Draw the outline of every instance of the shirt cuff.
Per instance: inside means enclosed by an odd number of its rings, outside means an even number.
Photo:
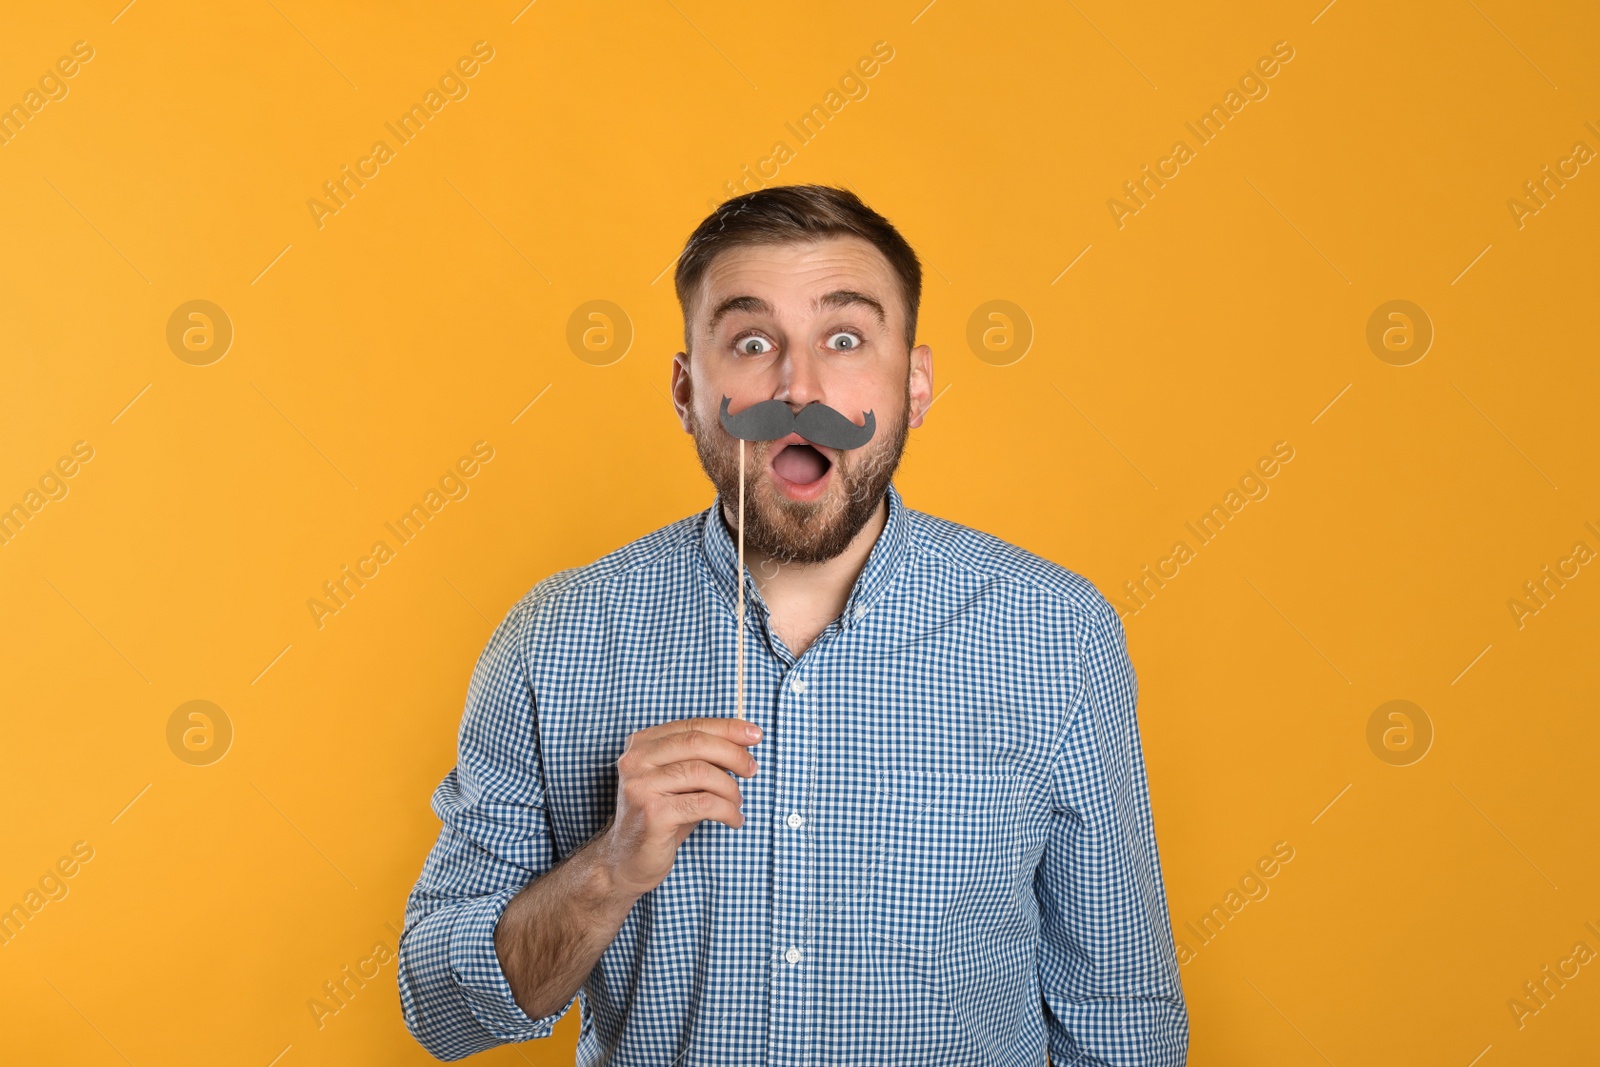
[[[534,1020],[516,1002],[510,985],[501,967],[494,941],[495,928],[508,903],[521,890],[507,889],[466,901],[459,907],[451,930],[449,956],[451,972],[470,1011],[484,1029],[502,1042],[522,1042],[550,1036],[555,1025],[577,1000],[576,996],[557,1012]]]

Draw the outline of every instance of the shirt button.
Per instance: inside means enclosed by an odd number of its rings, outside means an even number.
[[[791,813],[786,818],[786,824],[791,828],[798,828],[803,825],[804,821],[803,817],[797,813]]]
[[[797,677],[791,681],[791,690],[797,694],[805,694],[807,687],[807,683],[803,678]]]
[[[798,962],[801,958],[801,953],[799,949],[795,947],[790,947],[785,953],[785,958],[789,963],[794,964]]]

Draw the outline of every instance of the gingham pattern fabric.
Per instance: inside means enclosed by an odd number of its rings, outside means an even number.
[[[615,807],[618,757],[630,732],[681,717],[735,714],[736,541],[720,517],[721,502],[534,586],[497,626],[473,671],[460,729],[458,762],[431,798],[443,828],[406,906],[398,979],[406,1025],[441,1060],[546,1036],[574,1002],[582,1005],[577,1064],[652,1067],[707,1065],[1030,1065],[1176,1065],[1186,1062],[1188,1025],[1159,863],[1136,715],[1137,685],[1119,616],[1086,578],[987,534],[906,507],[891,484],[888,521],[841,613],[797,659],[769,627],[767,608],[746,567],[745,714],[764,728],[755,779],[742,779],[744,828],[704,820],[681,845],[669,876],[636,904],[579,993],[561,1012],[532,1020],[516,1005],[494,949],[494,928],[510,897],[605,826]]]

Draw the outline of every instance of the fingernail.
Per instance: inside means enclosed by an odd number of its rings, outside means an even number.
[[[760,740],[762,733],[761,729],[755,723],[750,723],[746,725],[745,733],[747,737],[754,740]]]

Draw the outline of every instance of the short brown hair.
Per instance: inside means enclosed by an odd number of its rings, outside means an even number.
[[[675,289],[684,317],[685,351],[688,355],[692,341],[691,299],[715,256],[736,247],[806,241],[832,236],[853,235],[869,241],[883,254],[900,281],[906,310],[905,337],[908,348],[914,347],[922,274],[919,260],[909,244],[886,218],[874,211],[850,190],[814,184],[769,187],[726,200],[692,232],[676,264]]]

